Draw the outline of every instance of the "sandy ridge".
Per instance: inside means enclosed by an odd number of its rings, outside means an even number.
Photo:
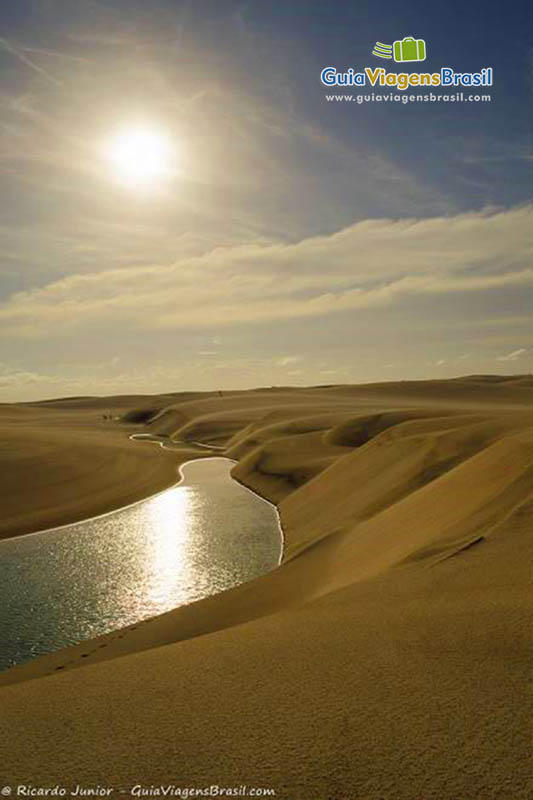
[[[218,442],[238,462],[234,476],[278,505],[287,543],[284,564],[277,571],[254,582],[84,645],[7,673],[6,679],[22,681],[1,690],[6,730],[1,742],[9,776],[63,782],[106,780],[127,790],[132,782],[156,783],[174,777],[192,786],[211,782],[274,786],[281,798],[484,798],[529,798],[531,766],[528,732],[533,705],[527,691],[531,646],[530,564],[533,553],[533,389],[530,377],[473,376],[453,381],[296,390],[282,389],[189,398],[152,398],[152,411],[142,429],[178,439]],[[93,421],[72,416],[64,427],[89,429]],[[92,415],[88,408],[67,413]]]

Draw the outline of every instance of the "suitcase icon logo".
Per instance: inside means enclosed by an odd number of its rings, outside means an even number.
[[[421,39],[416,40],[412,37],[408,36],[403,38],[402,40],[398,40],[393,43],[393,51],[394,61],[398,62],[417,61],[424,61],[426,58],[426,45],[425,40]]]

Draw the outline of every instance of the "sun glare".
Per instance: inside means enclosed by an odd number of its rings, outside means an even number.
[[[173,152],[169,138],[160,131],[146,127],[130,127],[120,131],[111,139],[106,150],[107,156],[112,166],[114,175],[123,183],[136,188],[145,188],[154,186],[171,175],[173,163]]]

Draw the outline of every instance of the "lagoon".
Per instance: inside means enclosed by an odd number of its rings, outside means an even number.
[[[208,458],[189,462],[181,467],[182,481],[177,485],[148,499],[106,515],[63,527],[0,542],[0,671],[42,655],[129,625],[219,592],[270,571],[279,564],[282,552],[282,536],[276,508],[231,479],[230,472],[233,462],[224,458]]]

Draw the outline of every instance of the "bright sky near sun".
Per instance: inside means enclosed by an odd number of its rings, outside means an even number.
[[[85,394],[445,377],[471,373],[526,372],[533,370],[533,223],[531,122],[533,82],[532,11],[529,2],[408,3],[206,0],[106,0],[99,2],[4,0],[0,7],[0,215],[0,401]],[[407,69],[371,55],[376,41],[390,44],[406,36],[425,39],[428,58],[416,70],[434,72],[444,66],[471,72],[493,66],[494,82],[488,103],[356,103],[328,101],[319,77],[323,67]]]
[[[175,166],[172,146],[167,135],[148,125],[136,125],[132,124],[123,128],[112,136],[105,149],[113,174],[127,185],[135,189],[152,188],[171,178]]]

